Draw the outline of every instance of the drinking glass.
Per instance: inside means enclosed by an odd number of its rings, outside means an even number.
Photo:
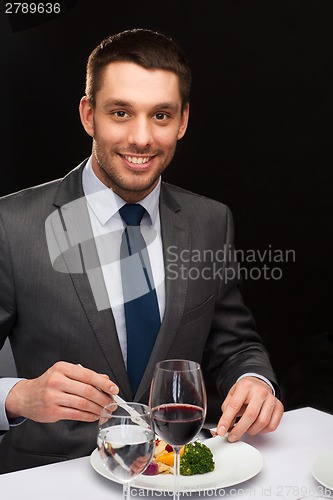
[[[180,452],[181,447],[194,439],[201,429],[205,419],[207,406],[205,385],[200,364],[194,361],[180,359],[166,360],[157,363],[151,385],[149,403],[152,413],[155,432],[174,448],[174,500],[179,500]]]
[[[140,403],[130,402],[126,404],[127,408],[122,407],[116,403],[112,403],[103,408],[99,421],[99,427],[97,441],[98,449],[104,465],[110,474],[117,480],[123,484],[123,496],[124,500],[130,500],[130,482],[145,470],[150,462],[154,452],[155,444],[155,434],[153,430],[152,419],[152,415],[148,406]]]

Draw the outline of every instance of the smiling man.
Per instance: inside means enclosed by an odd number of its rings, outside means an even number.
[[[188,122],[191,72],[184,54],[173,40],[151,30],[137,29],[123,32],[104,40],[90,55],[87,66],[86,93],[79,104],[82,126],[92,138],[92,154],[64,178],[2,198],[0,206],[0,346],[10,337],[19,379],[0,379],[0,430],[4,435],[0,448],[0,472],[7,472],[88,455],[96,446],[97,422],[102,408],[119,392],[124,399],[148,402],[150,384],[156,363],[162,359],[183,358],[201,362],[204,352],[207,356],[207,369],[215,379],[222,403],[218,431],[232,442],[241,438],[243,434],[275,431],[284,412],[275,375],[260,336],[255,330],[252,315],[244,304],[239,288],[240,277],[233,251],[233,224],[230,210],[224,204],[165,183],[160,178],[174,156],[177,143],[185,134]],[[220,255],[223,248],[229,249],[222,263]],[[211,255],[210,262],[197,256]]]
[[[93,146],[92,167],[95,175],[118,195],[128,202],[135,203],[147,196],[157,184],[162,173],[171,161],[175,151],[177,142],[185,133],[188,121],[189,105],[185,104],[183,110],[177,75],[169,70],[147,69],[134,63],[126,62],[114,62],[106,67],[103,73],[103,85],[96,94],[95,100],[84,96],[80,104],[81,121],[87,133],[93,137]]]

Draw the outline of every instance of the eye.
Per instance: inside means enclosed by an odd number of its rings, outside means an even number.
[[[124,111],[116,111],[113,113],[116,117],[121,118],[123,118],[127,116],[127,113]]]
[[[169,117],[164,113],[160,112],[155,114],[155,118],[159,121],[162,121],[167,119]]]

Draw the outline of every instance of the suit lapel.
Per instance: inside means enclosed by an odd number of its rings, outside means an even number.
[[[181,208],[171,195],[167,186],[162,182],[160,205],[160,213],[165,272],[166,302],[165,312],[159,333],[148,364],[140,385],[136,395],[136,399],[140,399],[146,392],[152,379],[156,363],[165,358],[172,344],[182,317],[184,309],[187,291],[188,281],[183,277],[187,275],[189,263],[189,259],[183,260],[180,258],[181,252],[185,250],[188,255],[191,250],[191,241],[189,227],[186,219],[182,214]]]
[[[103,276],[95,245],[88,211],[84,197],[82,185],[82,171],[87,161],[68,174],[60,183],[54,202],[57,211],[52,215],[57,222],[53,224],[53,233],[60,249],[64,250],[64,238],[65,240],[65,251],[60,252],[71,277],[76,292],[105,358],[110,368],[111,374],[111,379],[123,389],[123,397],[131,399],[131,390],[119,342],[114,319],[110,306],[108,308],[108,299]],[[100,306],[100,311],[96,305],[96,298]],[[91,289],[98,291],[98,297]]]

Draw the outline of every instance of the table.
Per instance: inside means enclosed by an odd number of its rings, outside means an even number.
[[[325,451],[333,451],[333,415],[308,407],[285,412],[277,430],[273,433],[244,437],[243,441],[257,448],[264,456],[264,466],[260,473],[250,480],[224,490],[190,493],[193,500],[228,497],[229,498],[255,498],[296,499],[305,494],[314,493],[325,493],[333,498],[333,491],[325,489],[313,477],[311,471],[314,458]],[[122,486],[100,476],[91,468],[89,456],[73,460],[8,474],[0,475],[0,499],[7,500],[115,500],[122,498]],[[173,498],[168,492],[154,493],[138,489],[132,491],[132,498]],[[188,498],[187,493],[183,498]]]

